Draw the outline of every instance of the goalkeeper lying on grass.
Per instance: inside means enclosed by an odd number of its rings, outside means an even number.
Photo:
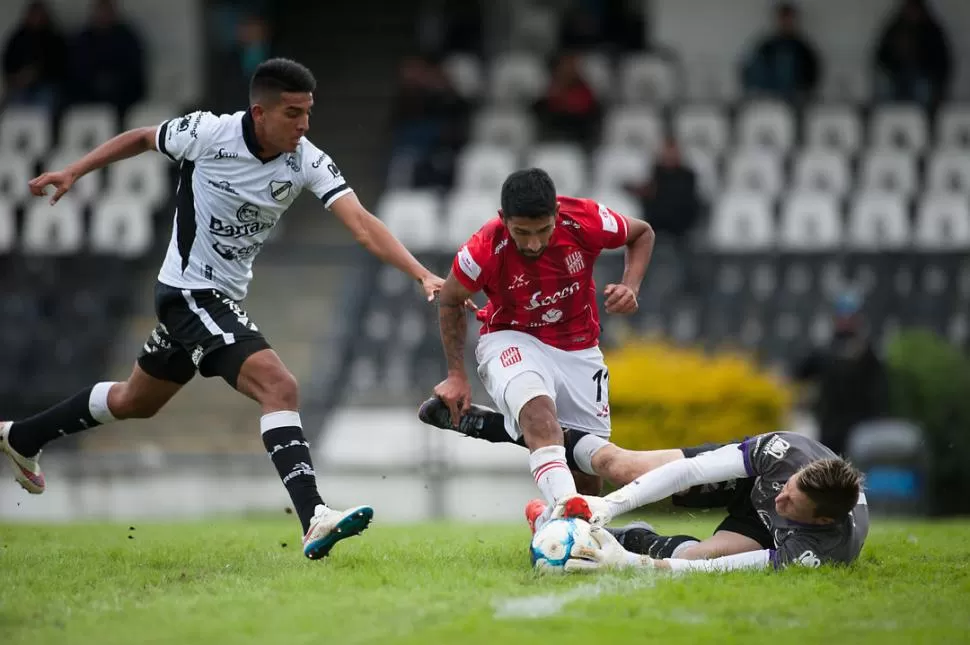
[[[820,443],[802,435],[785,432],[774,432],[719,446],[641,452],[622,449],[599,437],[571,430],[566,433],[567,454],[572,468],[625,486],[605,497],[585,496],[592,512],[593,535],[600,548],[586,549],[566,565],[570,571],[616,567],[632,567],[714,571],[787,566],[794,563],[817,568],[823,562],[848,563],[858,557],[870,526],[861,473]],[[695,508],[726,508],[727,515],[710,538],[702,540],[686,535],[663,536],[641,521],[618,529],[604,528],[614,517],[671,496],[676,505]],[[504,422],[497,412],[474,405],[462,419],[456,431],[494,442],[513,442],[504,431]],[[448,410],[433,398],[423,405],[418,417],[433,426],[454,430]],[[564,515],[563,508],[548,509],[539,499],[531,501],[525,512],[534,530],[550,518]]]

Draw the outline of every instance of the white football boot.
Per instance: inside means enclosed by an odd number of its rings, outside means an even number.
[[[373,517],[373,509],[369,506],[359,506],[343,511],[331,509],[324,505],[317,505],[308,530],[303,539],[303,549],[306,557],[314,560],[326,557],[335,544],[343,539],[358,535],[367,528]]]
[[[40,451],[35,457],[27,457],[16,451],[10,446],[8,438],[12,422],[0,422],[0,453],[7,455],[14,466],[16,480],[29,494],[42,494],[45,489],[45,478],[39,466]]]

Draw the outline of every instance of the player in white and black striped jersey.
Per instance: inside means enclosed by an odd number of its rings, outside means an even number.
[[[261,64],[252,76],[249,109],[229,115],[195,112],[152,127],[133,129],[112,138],[63,170],[45,173],[29,182],[33,195],[43,196],[48,185],[55,188],[51,204],[62,197],[78,178],[101,167],[153,149],[179,164],[179,180],[172,236],[154,293],[158,322],[126,382],[98,382],[52,408],[23,420],[0,422],[0,450],[12,460],[18,482],[31,493],[43,493],[46,484],[38,463],[41,448],[53,439],[117,420],[152,417],[199,371],[203,376],[220,376],[240,392],[260,403],[262,439],[292,500],[303,527],[305,556],[314,559],[326,556],[336,542],[366,529],[374,511],[366,505],[339,512],[329,508],[321,500],[299,414],[297,382],[240,305],[252,276],[252,263],[273,227],[304,187],[310,190],[348,227],[363,247],[417,280],[430,301],[444,282],[419,263],[375,216],[363,207],[331,158],[306,139],[316,80],[307,68],[289,59],[272,59]]]

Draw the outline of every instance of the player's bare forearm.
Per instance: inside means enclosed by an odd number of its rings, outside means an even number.
[[[449,376],[453,375],[467,378],[464,365],[464,351],[467,325],[466,320],[465,301],[473,295],[459,283],[454,274],[450,272],[439,294],[438,300],[439,308],[439,323],[442,345],[446,358]]]
[[[381,260],[393,266],[418,281],[422,281],[431,274],[386,227],[381,221],[362,206],[356,197],[351,193],[335,201],[331,207],[332,212],[338,217],[353,234],[358,243]]]
[[[629,230],[627,240],[624,272],[621,282],[635,293],[638,293],[651,259],[655,240],[655,233],[649,224],[641,220],[627,218]]]
[[[116,162],[142,153],[154,148],[155,127],[144,127],[127,131],[113,137],[68,166],[65,170],[69,172],[77,178],[81,177],[88,173]]]

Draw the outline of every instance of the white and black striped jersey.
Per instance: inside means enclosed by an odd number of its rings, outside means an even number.
[[[239,301],[245,297],[252,274],[253,261],[276,223],[305,186],[329,207],[333,202],[351,191],[333,160],[304,137],[295,152],[282,154],[267,160],[258,158],[259,147],[251,114],[247,111],[218,116],[208,112],[199,111],[162,123],[155,134],[158,151],[180,164],[173,232],[158,278],[161,283],[184,289],[216,289]]]

